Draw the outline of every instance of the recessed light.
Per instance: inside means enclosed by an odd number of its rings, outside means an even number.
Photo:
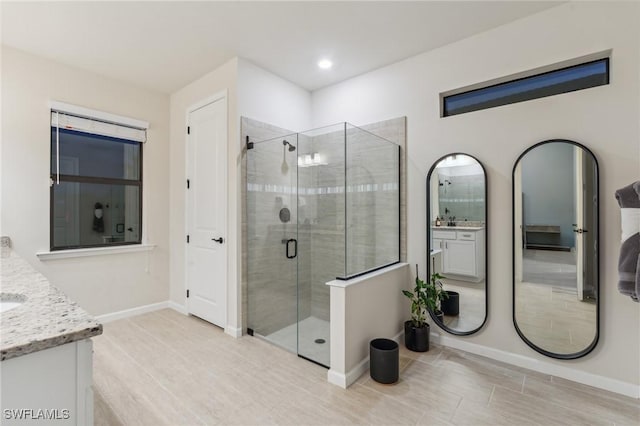
[[[327,59],[322,59],[317,64],[319,68],[324,69],[330,69],[332,66],[333,65],[331,61]]]

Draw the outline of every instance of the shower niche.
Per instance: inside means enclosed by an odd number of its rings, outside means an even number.
[[[264,140],[248,137],[246,149],[246,324],[248,333],[265,339],[302,357],[326,367],[330,367],[330,344],[329,288],[325,283],[337,279],[347,279],[400,261],[400,148],[397,144],[348,123],[339,124],[300,133],[284,134]]]

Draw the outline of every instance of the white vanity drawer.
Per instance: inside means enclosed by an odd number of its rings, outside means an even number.
[[[456,231],[435,230],[433,230],[433,238],[436,239],[440,239],[455,240],[456,238]]]
[[[457,234],[457,239],[462,240],[468,240],[475,241],[476,239],[476,232],[464,231],[458,231]]]

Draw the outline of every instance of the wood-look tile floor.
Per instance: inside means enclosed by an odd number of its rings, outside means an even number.
[[[485,319],[486,315],[485,309],[486,305],[486,299],[485,282],[467,282],[446,278],[443,287],[444,290],[454,291],[459,293],[459,314],[456,316],[449,316],[445,315],[444,322],[449,328],[462,332],[474,330],[481,326]]]
[[[326,382],[327,370],[254,337],[231,338],[218,328],[196,318],[185,316],[171,310],[164,310],[105,324],[103,335],[94,338],[95,425],[336,425],[340,424],[431,425],[640,425],[640,401],[550,376],[529,371],[456,350],[435,346],[427,353],[414,353],[400,347],[400,381],[394,385],[382,385],[373,381],[365,374],[346,391]]]
[[[597,306],[594,301],[587,300],[579,301],[576,293],[568,293],[561,287],[555,287],[544,284],[517,282],[516,291],[516,317],[519,328],[530,341],[541,348],[554,353],[567,354],[576,353],[586,348],[593,342],[596,335],[596,328]]]

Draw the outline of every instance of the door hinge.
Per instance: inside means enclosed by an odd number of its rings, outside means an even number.
[[[190,181],[191,180],[187,179],[187,189],[191,188],[190,187]]]
[[[187,126],[187,134],[190,134],[190,126]]]
[[[186,297],[189,298],[190,296],[190,292],[187,288],[186,293]]]
[[[188,234],[186,238],[187,243],[191,242],[190,241],[190,237]]]
[[[253,149],[254,145],[254,143],[249,141],[249,136],[246,136],[246,146],[247,150]]]

